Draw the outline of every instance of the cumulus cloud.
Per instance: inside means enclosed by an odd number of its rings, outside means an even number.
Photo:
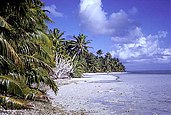
[[[131,43],[135,42],[136,39],[142,37],[143,37],[142,29],[139,27],[135,27],[135,28],[128,32],[128,34],[124,36],[116,36],[116,35],[111,37],[111,41],[112,40],[114,44],[123,43],[121,44],[126,43]]]
[[[161,48],[159,44],[159,39],[161,38],[165,38],[167,33],[168,32],[163,31],[159,31],[158,34],[152,35],[151,34],[147,36],[142,35],[138,38],[136,39],[134,43],[133,43],[115,44],[115,45],[114,49],[116,50],[111,51],[111,54],[116,57],[119,57],[120,59],[127,60],[128,62],[132,61],[139,62],[143,61],[158,63],[158,62],[162,63],[166,63],[171,62],[171,49],[165,48]]]
[[[143,62],[166,63],[171,62],[171,49],[167,48],[161,48],[159,44],[160,40],[166,38],[168,33],[169,32],[163,31],[159,31],[154,35],[150,34],[148,35],[144,35],[142,29],[137,22],[136,22],[132,19],[131,19],[129,15],[133,15],[137,13],[138,9],[134,7],[128,11],[128,13],[121,9],[117,12],[114,12],[110,14],[104,11],[103,7],[102,2],[101,0],[80,0],[80,7],[79,14],[81,23],[81,27],[86,29],[93,34],[100,35],[106,35],[110,36],[112,41],[114,45],[113,50],[111,53],[112,55],[121,59],[127,62]]]
[[[87,29],[96,34],[102,34],[111,33],[109,32],[113,30],[110,30],[106,27],[108,22],[107,21],[106,16],[106,12],[104,12],[101,6],[102,6],[101,0],[81,0],[80,5],[80,13],[79,11],[81,20],[81,26],[86,27],[86,29]]]
[[[81,0],[80,3],[80,9],[79,13],[81,21],[81,24],[82,28],[85,28],[94,34],[112,35],[115,36],[123,36],[127,35],[136,28],[136,24],[133,20],[129,19],[129,17],[127,13],[123,10],[122,9],[117,12],[113,12],[112,14],[108,16],[108,15],[103,9],[102,3],[101,0]]]
[[[57,11],[57,9],[55,5],[51,5],[49,6],[45,6],[44,9],[49,11],[53,16],[58,17],[63,17],[63,14],[62,13]]]

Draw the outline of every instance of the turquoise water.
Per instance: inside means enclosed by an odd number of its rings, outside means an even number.
[[[119,78],[118,81],[112,82],[117,85],[112,88],[111,88],[110,92],[106,92],[105,95],[102,96],[93,100],[95,104],[96,103],[99,103],[103,105],[110,111],[108,114],[115,114],[122,115],[120,114],[127,115],[171,115],[171,74],[153,74],[144,74],[133,73],[135,74],[128,73],[130,74],[126,74],[116,75],[120,77]],[[104,83],[108,83],[110,85],[112,81],[107,82],[106,80]]]

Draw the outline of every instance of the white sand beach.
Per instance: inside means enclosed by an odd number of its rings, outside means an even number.
[[[55,80],[58,84],[59,88],[59,90],[56,96],[51,89],[47,93],[47,95],[51,98],[52,105],[51,103],[35,102],[31,102],[31,103],[34,107],[33,109],[27,110],[0,110],[0,115],[50,115],[66,115],[71,114],[75,115],[92,114],[107,114],[108,112],[107,108],[104,106],[98,103],[94,103],[92,99],[96,99],[96,98],[101,96],[106,93],[113,92],[112,86],[111,84],[116,85],[116,84],[112,82],[116,82],[117,77],[116,76],[105,73],[85,73],[83,78],[60,79]],[[111,85],[107,85],[108,81],[110,84]],[[114,74],[116,73],[111,73]]]
[[[62,81],[63,85],[60,86],[59,89],[57,96],[52,93],[54,92],[50,91],[49,90],[48,95],[52,98],[53,98],[52,104],[55,105],[62,105],[66,110],[73,111],[71,110],[78,111],[83,111],[84,113],[93,114],[102,114],[107,114],[108,112],[107,108],[105,106],[98,104],[100,103],[95,103],[92,101],[98,97],[104,96],[103,95],[103,94],[111,92],[114,92],[113,87],[116,87],[116,84],[113,82],[116,82],[117,76],[105,73],[85,73],[83,78],[73,78],[69,80],[64,79],[60,80],[57,80],[57,81],[60,85]],[[111,73],[114,74],[116,73]]]

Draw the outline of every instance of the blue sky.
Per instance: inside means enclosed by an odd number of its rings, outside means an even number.
[[[65,36],[66,38],[70,36],[77,35],[81,32],[88,36],[88,40],[89,39],[93,40],[90,45],[94,48],[90,50],[94,53],[99,49],[102,49],[104,53],[109,52],[115,57],[119,58],[126,66],[127,70],[156,70],[171,69],[171,6],[171,0],[42,0],[46,3],[44,8],[51,12],[46,14],[55,22],[53,23],[48,23],[49,28],[58,28],[62,31],[65,31]]]

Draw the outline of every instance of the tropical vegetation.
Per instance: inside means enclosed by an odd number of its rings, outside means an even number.
[[[41,85],[49,86],[56,94],[58,88],[56,84],[51,77],[49,76],[53,74],[52,66],[53,67],[55,66],[54,55],[53,43],[48,36],[46,32],[48,28],[47,29],[46,21],[51,21],[47,16],[44,10],[42,10],[43,3],[39,0],[6,0],[0,3],[0,9],[0,106],[7,109],[10,108],[10,109],[24,107],[29,107],[25,100],[28,99],[36,100],[39,99],[44,98],[45,92]]]
[[[97,51],[96,54],[96,55],[92,53],[88,53],[86,57],[85,58],[86,64],[85,69],[86,71],[84,72],[124,72],[125,70],[125,66],[120,62],[118,58],[112,58],[112,56],[108,51],[103,57],[102,55],[103,53],[101,49]]]
[[[47,22],[52,22],[50,18],[46,14],[47,11],[41,8],[45,5],[39,0],[4,0],[0,5],[0,107],[7,109],[15,109],[28,108],[32,107],[28,104],[28,100],[35,100],[48,101],[48,97],[46,95],[46,89],[43,87],[48,87],[54,91],[56,94],[58,89],[57,85],[53,79],[58,78],[64,75],[72,77],[81,77],[84,72],[104,72],[121,71],[125,71],[124,65],[120,62],[118,58],[112,58],[110,53],[103,54],[102,50],[98,50],[96,55],[89,51],[90,47],[91,40],[87,40],[87,36],[81,33],[77,36],[73,36],[73,39],[69,39],[63,38],[64,32],[62,32],[58,29],[49,30],[47,26]]]

